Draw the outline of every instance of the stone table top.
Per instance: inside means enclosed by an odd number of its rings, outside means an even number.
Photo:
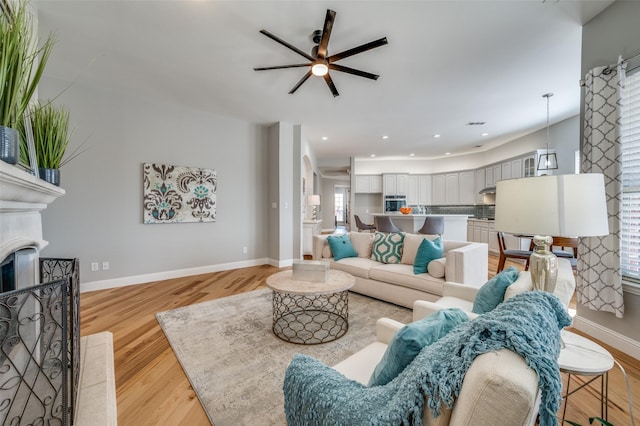
[[[329,277],[326,282],[316,281],[292,280],[292,270],[287,270],[269,276],[266,281],[266,285],[273,290],[278,292],[303,295],[308,294],[330,294],[348,290],[355,284],[355,278],[350,274],[342,271],[332,270],[329,271]]]
[[[614,360],[612,356],[605,348],[590,340],[575,333],[570,332],[566,330],[562,330],[561,334],[562,338],[565,343],[565,348],[561,349],[558,362],[561,371],[574,374],[583,375],[600,375],[612,369],[614,364]]]

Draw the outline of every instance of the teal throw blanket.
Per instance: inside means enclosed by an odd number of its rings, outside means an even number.
[[[571,319],[557,297],[547,292],[535,291],[522,293],[504,302],[492,311],[460,325],[438,341],[424,348],[404,371],[386,385],[369,387],[346,378],[335,370],[310,357],[297,354],[287,368],[284,383],[285,411],[288,425],[421,425],[425,396],[429,397],[429,406],[435,415],[439,415],[442,404],[451,407],[460,391],[464,375],[477,355],[506,348],[518,353],[537,374],[541,391],[540,426],[556,425],[562,385],[558,363],[560,347],[560,330],[571,323]]]

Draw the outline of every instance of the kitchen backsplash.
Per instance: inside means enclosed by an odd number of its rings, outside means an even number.
[[[477,218],[495,218],[495,205],[463,205],[453,206],[449,205],[443,206],[436,206],[430,205],[428,208],[428,214],[467,214],[472,215]]]

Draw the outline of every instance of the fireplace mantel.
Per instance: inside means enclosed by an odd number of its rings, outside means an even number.
[[[25,247],[34,247],[39,250],[46,246],[47,242],[43,240],[41,217],[40,212],[59,197],[65,194],[64,189],[50,184],[30,174],[16,166],[0,161],[0,261],[16,250]]]

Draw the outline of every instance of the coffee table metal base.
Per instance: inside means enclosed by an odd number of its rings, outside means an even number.
[[[324,294],[297,294],[275,291],[273,293],[273,331],[276,336],[283,340],[288,342],[309,345],[331,342],[343,336],[348,331],[348,291],[340,291],[340,292]]]

